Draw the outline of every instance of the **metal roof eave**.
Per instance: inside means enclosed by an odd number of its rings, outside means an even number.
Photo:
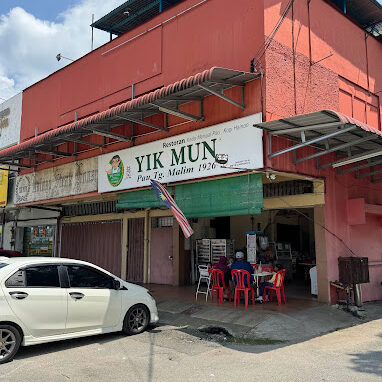
[[[382,180],[374,176],[382,173],[382,170],[377,166],[382,166],[382,132],[366,124],[338,112],[327,110],[256,124],[255,126],[268,131],[268,157],[273,158],[288,153],[293,153],[293,162],[296,164],[316,158],[316,167],[320,169],[331,167],[337,169],[339,174],[355,172],[357,177],[362,178],[369,175],[374,183]],[[275,152],[273,151],[272,136],[283,136],[295,142],[292,146]],[[315,147],[317,152],[304,156],[298,156],[299,150],[307,146]],[[323,162],[324,156],[333,152],[337,156],[336,160]],[[366,172],[360,171],[366,169]]]
[[[120,35],[132,29],[156,16],[167,9],[183,0],[129,0],[124,3],[90,25],[93,27],[113,34]]]
[[[64,152],[57,149],[58,146],[66,142],[76,142],[94,148],[104,147],[97,143],[82,139],[87,136],[96,135],[113,138],[119,141],[131,141],[135,136],[126,136],[113,132],[113,128],[128,123],[137,124],[149,127],[153,131],[157,130],[168,131],[166,124],[168,114],[172,114],[187,120],[199,121],[204,119],[202,103],[205,96],[214,95],[244,110],[244,93],[242,89],[240,101],[234,100],[223,93],[226,89],[237,86],[243,89],[246,83],[260,77],[262,74],[245,72],[229,69],[215,67],[151,92],[104,111],[46,132],[19,144],[0,151],[0,165],[11,165],[21,168],[34,168],[40,163],[53,162],[57,159],[76,155],[76,152]],[[195,101],[200,101],[200,115],[195,115],[182,111],[178,106]],[[161,126],[147,121],[146,117],[156,114],[163,114],[165,123]],[[22,159],[27,159],[34,164],[16,162]],[[42,154],[51,158],[38,157]]]

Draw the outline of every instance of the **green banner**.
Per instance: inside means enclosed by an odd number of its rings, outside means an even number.
[[[194,183],[179,185],[175,187],[176,200],[177,204],[186,217],[210,217],[260,214],[263,207],[262,174],[249,174],[240,176]]]
[[[164,207],[164,204],[158,200],[155,193],[153,189],[146,189],[142,190],[120,193],[122,194],[118,194],[118,202],[116,207],[122,209],[140,209],[147,208]],[[171,189],[167,188],[167,190],[171,193]]]

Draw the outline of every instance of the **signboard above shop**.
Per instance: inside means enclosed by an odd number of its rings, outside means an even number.
[[[252,124],[261,122],[261,113],[226,122],[202,129],[119,151],[104,155],[98,157],[98,189],[99,193],[138,188],[150,185],[150,178],[163,183],[170,183],[238,172],[242,169],[256,169],[263,168],[262,130],[255,128]],[[228,163],[223,167],[215,162],[215,154],[228,154]]]
[[[0,104],[0,149],[6,148],[19,143],[21,120],[22,98],[22,93],[20,93],[5,101]]]
[[[97,178],[98,174],[97,167],[97,158],[95,157],[39,171],[23,175],[17,176],[16,180],[15,195],[15,203],[18,204],[46,200],[97,191]]]

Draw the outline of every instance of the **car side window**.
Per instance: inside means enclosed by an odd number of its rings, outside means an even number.
[[[60,283],[57,265],[42,265],[40,266],[31,266],[21,270],[19,270],[9,277],[5,284],[6,287],[37,287],[44,288],[48,287],[55,288],[60,288]]]
[[[5,285],[7,288],[14,287],[24,287],[26,286],[25,277],[25,271],[23,270],[19,270],[16,272],[6,280]]]
[[[70,287],[75,288],[94,288],[109,289],[113,289],[113,279],[109,276],[98,271],[97,270],[82,266],[71,265],[67,267],[70,284]]]
[[[48,265],[44,266],[35,266],[26,268],[25,272],[26,274],[26,287],[60,287],[60,283],[59,278],[58,269],[57,265]]]

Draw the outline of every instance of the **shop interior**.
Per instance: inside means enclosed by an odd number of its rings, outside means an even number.
[[[191,269],[193,269],[192,279],[193,283],[197,278],[197,264],[217,263],[222,255],[227,257],[234,256],[236,251],[241,251],[245,253],[249,262],[265,265],[281,264],[287,271],[285,277],[285,288],[290,297],[305,298],[315,298],[317,294],[316,286],[312,285],[311,278],[316,280],[316,270],[314,220],[314,208],[302,208],[298,209],[288,209],[266,210],[257,215],[248,215],[190,219],[194,230],[191,243]],[[252,250],[247,247],[247,234],[252,235],[252,242],[256,242],[255,258]]]

